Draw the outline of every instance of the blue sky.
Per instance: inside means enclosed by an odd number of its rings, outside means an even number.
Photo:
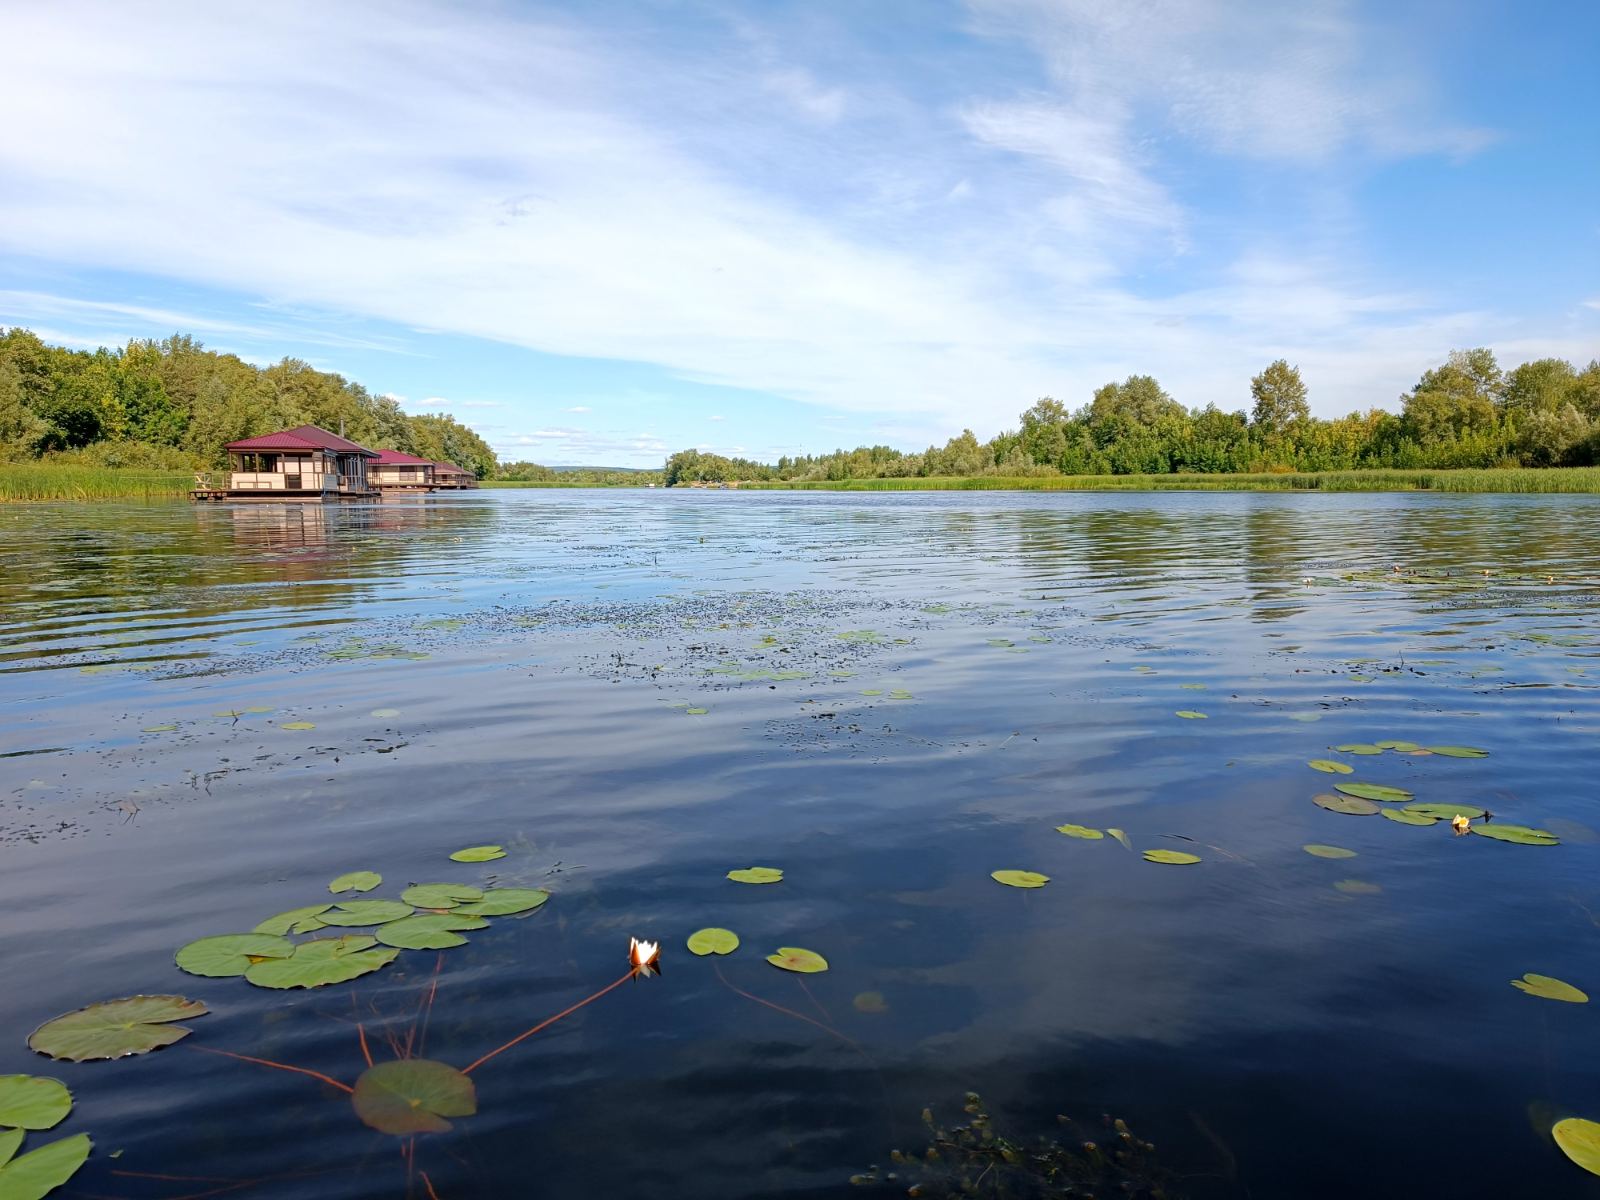
[[[258,363],[291,354],[480,429],[504,458],[646,466],[687,445],[762,458],[879,442],[915,450],[969,427],[987,438],[1043,394],[1081,405],[1101,382],[1148,371],[1185,404],[1247,407],[1249,375],[1280,355],[1301,366],[1319,415],[1396,403],[1398,394],[1455,346],[1492,345],[1506,365],[1551,354],[1583,362],[1600,354],[1600,6],[1592,3],[1286,3],[1239,0],[855,0],[587,3],[55,3],[7,6],[8,42],[25,48],[0,75],[0,320],[74,346],[185,332]]]

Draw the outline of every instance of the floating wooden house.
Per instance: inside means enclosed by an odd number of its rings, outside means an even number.
[[[437,486],[436,469],[439,465],[430,460],[390,449],[379,450],[377,456],[370,465],[369,476],[374,485],[384,493],[401,492],[430,492]]]
[[[366,498],[378,495],[369,476],[369,465],[379,454],[315,425],[302,426],[229,443],[226,448],[232,461],[226,500],[319,501]],[[225,498],[214,494],[222,489],[197,489],[196,498]]]
[[[434,468],[434,476],[437,486],[444,489],[475,489],[479,487],[479,482],[475,474],[450,462],[437,462],[432,464]]]

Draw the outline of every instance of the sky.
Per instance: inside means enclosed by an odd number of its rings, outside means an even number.
[[[762,459],[875,443],[916,451],[968,428],[987,439],[1045,394],[1079,407],[1104,382],[1148,372],[1189,407],[1248,408],[1250,376],[1279,356],[1301,367],[1316,415],[1387,406],[1454,347],[1490,345],[1505,365],[1552,355],[1585,364],[1600,351],[1600,3],[1433,0],[1357,3],[1267,0],[587,0],[586,4],[373,2],[267,4],[0,0],[9,45],[0,100],[0,321],[82,348],[180,332],[259,364],[293,356],[477,428],[506,460],[650,467],[686,446]]]

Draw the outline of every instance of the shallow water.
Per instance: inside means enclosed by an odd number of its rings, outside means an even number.
[[[0,1070],[61,1077],[78,1102],[62,1133],[89,1131],[98,1150],[63,1196],[404,1197],[462,1197],[903,1195],[909,1178],[852,1190],[849,1176],[925,1145],[920,1110],[954,1123],[971,1088],[1018,1137],[1056,1134],[1056,1115],[1125,1117],[1175,1177],[1168,1194],[1198,1196],[1600,1195],[1545,1134],[1558,1116],[1600,1117],[1600,1010],[1522,995],[1507,981],[1537,971],[1600,994],[1600,815],[1596,810],[1600,500],[1581,496],[914,494],[518,491],[346,507],[18,506],[0,510],[0,895],[5,907]],[[551,902],[440,955],[416,950],[357,982],[288,993],[181,973],[176,948],[328,897],[327,881],[355,868],[383,873],[382,897],[430,879],[549,887]],[[664,975],[627,984],[476,1071],[479,1112],[418,1141],[410,1172],[397,1140],[362,1126],[343,1094],[305,1077],[199,1052],[202,1046],[305,1066],[351,1083],[363,1068],[357,1018],[381,1060],[412,1027],[439,966],[425,1054],[460,1067],[619,976],[630,934],[664,940]],[[145,992],[196,996],[213,1008],[178,1046],[122,1062],[50,1063],[24,1045],[40,1021],[100,999]],[[1559,847],[1528,847],[1322,810],[1311,801],[1343,779],[1386,783],[1560,833]],[[1350,756],[1330,747],[1386,739],[1482,747],[1489,758]],[[1188,849],[1200,865],[1156,866],[1116,843],[1062,837],[1061,822],[1125,829],[1135,849]],[[744,944],[728,958],[692,957],[683,940],[704,925],[733,928]],[[762,961],[781,945],[817,950],[832,969],[802,978]],[[1014,891],[989,879],[1001,867],[1048,873],[1044,889]],[[504,860],[464,867],[446,855],[479,842],[505,845]],[[726,871],[757,864],[786,871],[773,887],[730,883]],[[1306,842],[1356,850],[1344,861],[1308,856]],[[1354,765],[1348,778],[1308,769],[1320,757]]]

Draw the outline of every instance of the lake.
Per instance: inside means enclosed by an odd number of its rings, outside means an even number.
[[[5,904],[0,1070],[62,1079],[77,1102],[61,1133],[89,1132],[96,1151],[62,1197],[783,1197],[942,1195],[965,1172],[985,1195],[1347,1196],[1600,1196],[1548,1137],[1558,1117],[1600,1118],[1600,1012],[1510,987],[1530,971],[1600,991],[1598,498],[1575,496],[960,493],[858,494],[523,490],[348,506],[45,505],[0,507],[0,901]],[[425,883],[547,889],[549,902],[325,988],[285,990],[179,970],[178,948],[301,907],[382,898]],[[312,1070],[344,1085],[398,1054],[464,1067],[626,974],[630,935],[663,942],[661,976],[627,982],[472,1070],[477,1111],[413,1142],[363,1125],[341,1087],[266,1062]],[[36,1025],[95,1001],[174,993],[210,1006],[176,1045],[117,1061],[51,1062],[26,1046]],[[1538,846],[1386,818],[1412,802],[1462,806],[1560,839]],[[896,1162],[960,1123],[975,1091],[1019,1164],[952,1134],[931,1166]],[[706,926],[738,934],[732,954],[695,956],[684,943]],[[768,964],[781,947],[814,951],[829,969],[801,974]],[[334,877],[361,870],[384,877],[371,893],[329,894]],[[1415,794],[1366,804],[1334,789],[1366,782]],[[1048,875],[1039,888],[1001,886],[992,871]],[[781,869],[781,883],[736,883],[730,870]],[[482,844],[506,853],[481,864],[448,857]],[[1079,1190],[1039,1190],[1051,1168]]]

